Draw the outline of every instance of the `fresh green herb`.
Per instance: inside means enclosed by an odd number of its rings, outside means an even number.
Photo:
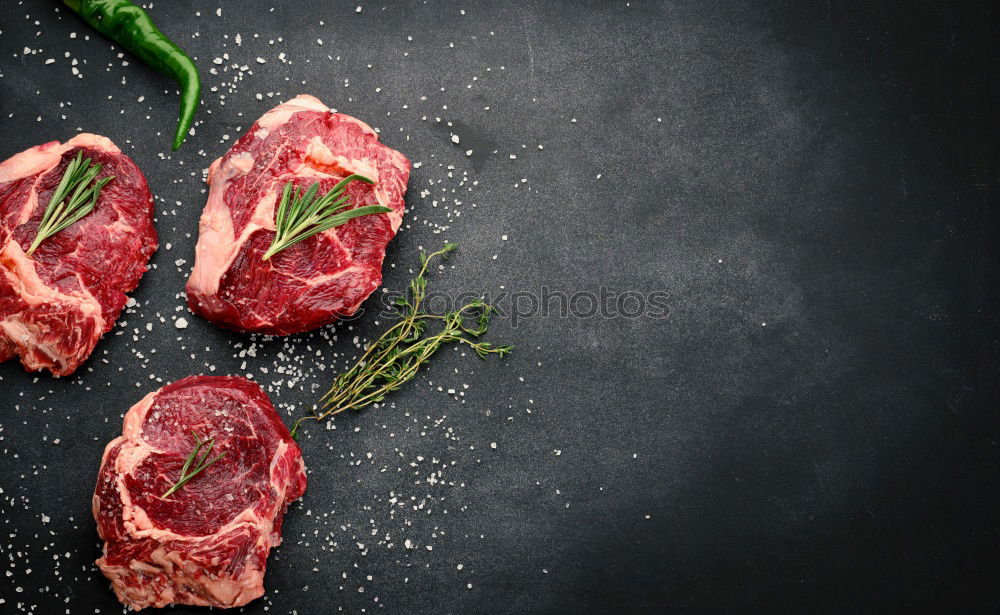
[[[91,164],[91,159],[83,159],[81,150],[67,167],[57,187],[53,193],[37,231],[36,236],[26,254],[31,255],[43,241],[59,232],[81,219],[93,210],[103,187],[115,177],[113,176],[105,177],[90,185],[102,168],[102,164]]]
[[[312,409],[312,414],[299,419],[293,426],[292,435],[296,437],[299,426],[304,420],[311,419],[318,421],[347,410],[357,410],[383,400],[386,394],[399,388],[414,377],[422,365],[443,345],[454,342],[468,345],[483,359],[494,353],[501,358],[513,350],[513,346],[505,345],[493,347],[489,342],[479,342],[475,339],[487,332],[489,320],[493,308],[481,300],[473,300],[456,310],[438,316],[422,311],[422,303],[426,295],[428,266],[435,257],[447,255],[456,248],[458,244],[446,244],[442,249],[430,254],[420,253],[420,273],[411,281],[408,296],[397,299],[396,304],[401,313],[401,319],[378,338],[348,371],[339,375],[321,401],[321,407]],[[430,322],[437,322],[440,328],[428,335],[426,329]]]
[[[269,260],[274,254],[316,234],[344,224],[350,220],[359,216],[391,212],[389,207],[370,205],[344,211],[349,205],[349,196],[343,193],[347,184],[355,180],[373,184],[372,180],[355,173],[338,182],[329,192],[318,198],[319,182],[314,183],[303,193],[290,182],[285,184],[275,220],[276,234],[269,248],[263,256],[263,260]]]
[[[216,439],[212,437],[202,441],[197,434],[192,430],[195,444],[194,449],[187,459],[181,470],[181,475],[177,482],[160,497],[166,498],[180,489],[195,476],[225,456],[226,451],[212,459],[209,458]],[[204,448],[204,453],[199,459],[199,455]]]

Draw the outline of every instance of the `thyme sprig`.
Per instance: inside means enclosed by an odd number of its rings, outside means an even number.
[[[438,316],[424,312],[422,304],[426,296],[428,266],[437,257],[443,257],[457,248],[457,244],[446,244],[443,248],[430,254],[420,253],[421,267],[418,274],[410,283],[408,295],[397,299],[396,304],[402,318],[366,348],[365,352],[349,370],[337,376],[333,385],[310,414],[297,420],[292,429],[292,436],[297,438],[297,431],[301,423],[308,419],[319,421],[348,410],[358,410],[383,400],[386,394],[399,388],[414,377],[418,371],[439,348],[450,343],[460,343],[471,347],[483,360],[493,353],[501,358],[513,350],[513,346],[507,345],[494,346],[488,342],[482,342],[475,340],[486,333],[493,308],[480,299],[474,300],[453,311]],[[432,322],[438,325],[435,332],[428,334],[427,327]]]
[[[373,181],[361,175],[353,174],[340,181],[329,191],[322,196],[318,196],[319,182],[314,183],[303,193],[289,181],[285,185],[275,219],[276,234],[270,246],[263,256],[263,260],[268,260],[277,253],[295,244],[316,234],[341,225],[356,217],[374,214],[392,212],[390,208],[377,205],[368,205],[344,211],[349,205],[349,196],[344,194],[347,184],[356,180],[372,184]]]
[[[192,431],[195,446],[182,468],[180,477],[176,483],[160,497],[166,498],[180,489],[195,476],[225,456],[226,451],[214,458],[209,459],[215,440],[214,436],[202,441],[196,432]],[[199,459],[199,455],[204,448],[204,453]]]
[[[69,164],[51,198],[37,230],[35,238],[27,251],[27,255],[32,255],[42,242],[81,219],[93,210],[103,187],[115,177],[113,176],[105,177],[90,185],[102,168],[101,163],[92,164],[90,158],[83,159],[83,152],[79,151],[76,156]]]

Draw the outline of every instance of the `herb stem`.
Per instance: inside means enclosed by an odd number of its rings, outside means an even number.
[[[195,444],[193,451],[187,458],[181,470],[181,475],[177,482],[161,496],[162,499],[166,498],[180,489],[194,477],[225,456],[225,452],[209,460],[210,455],[215,443],[214,436],[202,441],[197,434],[193,430],[192,432]],[[199,455],[204,448],[204,453],[199,459]]]
[[[83,151],[78,151],[77,155],[67,166],[59,183],[53,193],[33,240],[25,254],[32,255],[42,242],[88,215],[94,208],[103,187],[115,177],[105,177],[90,185],[102,168],[102,164],[92,164],[90,158],[83,160]]]
[[[344,224],[350,220],[360,216],[392,212],[390,208],[378,205],[368,205],[350,209],[349,197],[345,192],[347,185],[353,181],[362,181],[372,185],[373,181],[361,175],[353,174],[340,181],[329,191],[322,196],[317,196],[320,183],[316,182],[303,192],[291,182],[287,182],[284,186],[281,199],[275,215],[275,236],[262,258],[266,261],[279,252],[316,234]]]
[[[350,409],[358,410],[383,400],[385,395],[397,389],[413,378],[434,353],[448,343],[468,344],[483,360],[493,353],[502,358],[514,348],[508,345],[496,346],[475,339],[486,333],[492,308],[481,300],[471,301],[457,310],[439,316],[420,311],[426,294],[428,268],[433,259],[446,256],[456,248],[457,244],[446,244],[443,248],[428,255],[421,252],[421,267],[417,276],[411,281],[408,297],[396,299],[402,317],[370,345],[350,369],[337,377],[333,385],[321,399],[321,405],[293,423],[292,436],[296,437],[299,426],[307,419],[319,421]],[[440,323],[440,330],[425,335],[428,321]]]

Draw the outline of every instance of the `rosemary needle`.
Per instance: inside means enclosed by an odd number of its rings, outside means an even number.
[[[180,477],[177,482],[160,497],[165,498],[179,490],[189,481],[195,476],[225,456],[226,451],[214,458],[209,459],[216,438],[212,437],[202,441],[197,434],[192,430],[195,446],[193,450],[186,460],[182,468]],[[199,458],[202,449],[204,449],[204,454]]]
[[[83,152],[79,151],[74,159],[70,162],[52,196],[37,230],[36,235],[26,254],[31,256],[42,242],[81,219],[93,210],[103,187],[115,177],[113,176],[105,177],[90,185],[102,168],[102,164],[92,164],[90,159],[83,159]]]
[[[347,410],[360,409],[383,400],[386,394],[399,388],[414,377],[419,370],[439,348],[448,343],[468,344],[481,359],[493,354],[503,357],[514,349],[508,345],[494,346],[488,342],[480,342],[475,340],[486,333],[493,308],[480,299],[474,300],[453,311],[440,315],[434,315],[423,311],[422,303],[426,295],[428,266],[434,258],[447,255],[456,248],[458,244],[446,244],[443,248],[428,255],[422,252],[420,256],[421,267],[417,276],[411,281],[408,296],[397,299],[396,304],[401,313],[401,319],[368,347],[366,351],[349,370],[337,376],[332,386],[312,413],[297,420],[291,431],[295,438],[300,424],[307,419],[319,421]],[[427,334],[427,325],[434,320],[438,326],[435,332]]]
[[[314,183],[306,190],[302,192],[290,182],[285,183],[280,203],[275,216],[275,235],[270,246],[263,256],[263,260],[268,260],[277,253],[295,244],[316,234],[341,225],[356,217],[367,215],[391,212],[390,208],[377,205],[370,205],[349,209],[349,196],[344,193],[347,185],[352,181],[361,181],[372,184],[372,180],[360,175],[353,174],[340,181],[329,191],[322,196],[318,196],[319,182]]]

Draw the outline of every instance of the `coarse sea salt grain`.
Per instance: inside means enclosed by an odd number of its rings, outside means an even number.
[[[175,327],[178,329],[183,329],[187,328],[188,324],[188,322],[185,318],[181,317],[182,318],[178,318],[175,322]]]

